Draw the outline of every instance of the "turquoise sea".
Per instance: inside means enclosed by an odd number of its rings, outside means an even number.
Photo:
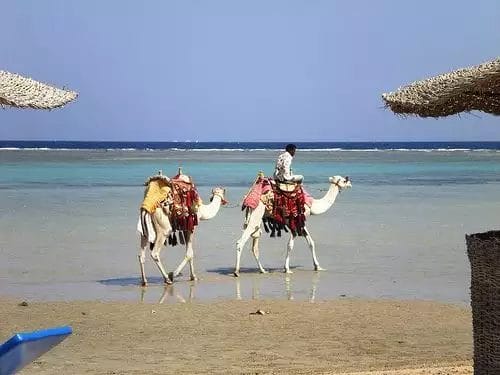
[[[271,174],[279,146],[275,144],[194,144],[156,147],[152,144],[50,144],[0,142],[0,295],[32,300],[125,300],[175,302],[194,300],[270,298],[308,300],[312,301],[347,297],[424,299],[467,304],[469,300],[469,269],[464,240],[464,234],[500,228],[500,143],[477,144],[300,144],[294,163],[294,173],[304,174],[306,187],[314,196],[323,196],[329,175],[349,175],[354,188],[341,193],[333,207],[326,214],[308,219],[308,226],[316,242],[319,262],[327,271],[313,272],[309,249],[303,240],[297,239],[291,262],[295,272],[291,275],[282,274],[286,240],[263,237],[261,244],[261,261],[272,273],[259,275],[248,245],[242,257],[243,272],[239,280],[231,276],[235,258],[235,242],[241,232],[243,217],[240,207],[241,200],[259,171]],[[165,288],[154,265],[147,258],[147,272],[152,285],[147,289],[139,288],[138,239],[136,227],[144,180],[159,170],[168,175],[175,175],[179,166],[194,179],[204,200],[208,200],[211,187],[226,186],[229,203],[214,219],[199,225],[195,242],[195,265],[200,281],[187,281],[188,268],[173,286]],[[168,270],[173,270],[183,256],[184,248],[179,246],[162,250],[162,259]]]

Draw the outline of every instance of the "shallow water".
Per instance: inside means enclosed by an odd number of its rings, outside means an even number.
[[[243,272],[238,280],[231,276],[235,258],[234,243],[241,233],[242,215],[239,204],[259,169],[271,174],[275,151],[114,151],[94,150],[52,151],[0,150],[0,294],[35,300],[61,300],[86,299],[176,302],[194,300],[271,298],[309,300],[320,300],[347,297],[425,299],[465,304],[469,301],[469,269],[464,240],[464,234],[498,228],[500,224],[500,153],[494,151],[416,152],[385,151],[381,152],[304,151],[297,154],[294,171],[305,175],[307,189],[315,196],[321,196],[327,187],[327,177],[333,175],[349,175],[353,181],[353,188],[341,194],[332,209],[325,214],[308,219],[308,226],[315,240],[320,263],[327,271],[313,273],[310,252],[303,239],[297,240],[292,256],[293,275],[282,274],[286,238],[274,239],[264,236],[261,242],[261,260],[270,273],[259,275],[248,245],[242,256]],[[152,285],[145,290],[139,287],[138,236],[135,229],[144,180],[159,169],[170,175],[175,174],[179,165],[194,178],[205,201],[212,186],[226,185],[229,203],[212,221],[200,223],[195,242],[195,265],[200,281],[188,282],[188,266],[175,285],[164,288],[157,270],[148,257],[146,270]],[[162,250],[162,260],[170,271],[182,260],[184,249],[179,246]]]

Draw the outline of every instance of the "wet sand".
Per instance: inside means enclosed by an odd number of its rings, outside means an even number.
[[[120,302],[28,302],[28,306],[19,305],[20,300],[0,300],[0,342],[8,338],[15,332],[68,324],[73,327],[74,333],[60,345],[23,370],[20,374],[183,374],[206,373],[265,374],[328,374],[349,373],[378,375],[471,374],[472,342],[471,314],[469,309],[460,306],[422,301],[403,301],[343,299],[320,302],[263,300],[198,303],[157,304]],[[253,314],[261,309],[265,315]]]

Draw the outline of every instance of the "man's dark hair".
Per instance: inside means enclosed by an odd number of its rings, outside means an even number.
[[[287,144],[285,148],[286,151],[295,151],[297,148],[295,144]]]

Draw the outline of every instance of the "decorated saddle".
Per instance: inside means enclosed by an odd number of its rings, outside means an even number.
[[[165,203],[168,197],[171,192],[171,184],[170,179],[166,176],[162,175],[160,170],[159,175],[152,176],[147,179],[144,184],[146,187],[144,193],[144,198],[140,208],[146,210],[149,214],[153,214],[156,209],[162,207]]]
[[[311,206],[312,202],[312,197],[305,190],[300,182],[281,182],[265,176],[260,172],[252,187],[245,197],[243,201],[242,209],[255,209],[260,201],[266,206],[266,212],[263,218],[264,230],[269,233],[271,237],[281,236],[281,230],[289,231],[295,236],[301,236],[306,235],[304,228],[305,226],[305,205]]]
[[[176,176],[169,178],[161,174],[149,177],[144,184],[146,187],[143,201],[140,208],[152,215],[156,209],[161,208],[168,217],[172,228],[172,233],[168,239],[169,244],[176,245],[177,243],[176,231],[193,231],[195,226],[198,225],[198,209],[202,202],[194,184],[190,176],[184,175],[179,168],[179,172]],[[182,243],[185,243],[183,234],[180,238]],[[142,224],[143,229],[146,224]]]
[[[197,215],[201,200],[196,189],[191,177],[180,173],[171,179],[171,185],[172,189],[171,193],[170,210],[170,219],[172,227],[174,231],[193,231],[195,226],[198,225],[198,219]]]

